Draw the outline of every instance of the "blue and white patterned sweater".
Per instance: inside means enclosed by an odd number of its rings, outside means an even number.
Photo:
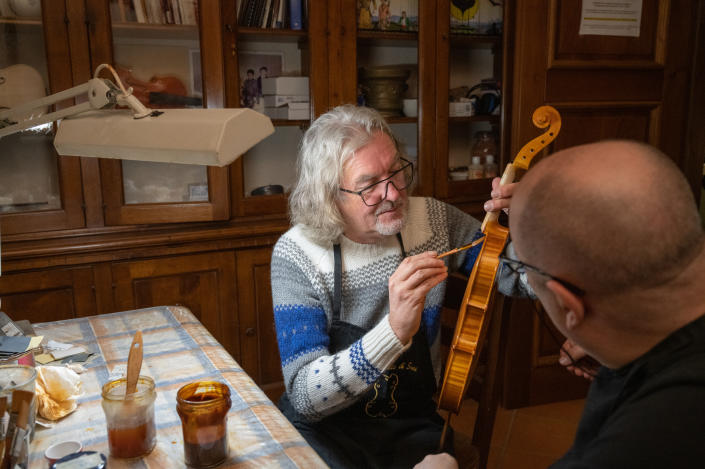
[[[342,299],[340,319],[369,331],[348,348],[335,354],[330,354],[328,332],[332,319],[334,279],[334,258],[332,246],[323,247],[308,240],[300,226],[294,226],[278,240],[272,255],[271,276],[275,323],[285,383],[289,399],[297,412],[307,419],[317,421],[349,406],[364,394],[385,369],[392,365],[407,348],[398,340],[389,323],[388,281],[402,260],[401,248],[394,235],[377,244],[358,244],[341,235],[342,267]],[[412,256],[427,251],[443,252],[470,242],[480,228],[479,222],[456,208],[434,199],[410,197],[407,223],[401,233],[407,256]],[[445,281],[430,291],[426,299],[422,317],[429,345],[436,379],[440,378],[441,364],[439,340],[441,307],[445,292]],[[475,257],[477,253],[466,256],[467,251],[445,258],[451,271],[460,269],[467,257]],[[500,291],[512,291],[516,278],[508,277],[499,281]]]

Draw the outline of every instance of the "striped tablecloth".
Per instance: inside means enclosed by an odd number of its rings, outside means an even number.
[[[166,306],[33,325],[37,334],[62,342],[82,345],[99,355],[86,365],[87,369],[81,376],[84,394],[76,410],[49,429],[36,426],[35,437],[31,444],[30,468],[47,468],[47,462],[43,455],[45,449],[55,442],[74,439],[81,441],[85,450],[95,450],[109,456],[105,419],[101,404],[101,388],[116,366],[124,368],[134,331],[142,330],[144,359],[141,374],[151,376],[156,384],[155,418],[158,434],[156,447],[147,457],[137,460],[109,459],[109,467],[172,468],[186,467],[183,461],[183,440],[180,420],[175,410],[177,390],[184,384],[199,380],[217,380],[227,383],[231,391],[232,407],[228,415],[229,460],[219,467],[235,468],[290,467],[310,468],[327,467],[302,437],[238,364],[186,308]]]

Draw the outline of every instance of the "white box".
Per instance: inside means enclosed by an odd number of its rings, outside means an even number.
[[[469,102],[449,102],[449,117],[470,116],[474,115],[474,108],[472,102],[468,101]]]
[[[274,77],[272,78],[262,78],[262,95],[286,95],[309,96],[309,77]]]
[[[288,103],[287,105],[278,107],[264,107],[264,114],[272,119],[293,120],[306,120],[310,118],[310,106],[308,102],[303,103]]]
[[[308,104],[309,100],[309,95],[307,94],[305,95],[267,95],[263,96],[264,106],[267,107],[279,107],[287,104],[288,103],[299,103],[304,102]]]

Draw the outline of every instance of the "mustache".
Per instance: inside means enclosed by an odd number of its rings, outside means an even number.
[[[379,215],[382,213],[393,210],[399,207],[403,206],[403,201],[399,200],[393,202],[388,200],[384,200],[375,211],[375,215]]]

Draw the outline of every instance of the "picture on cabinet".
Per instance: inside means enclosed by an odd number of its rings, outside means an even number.
[[[418,30],[418,0],[357,0],[357,15],[358,29],[401,32],[408,31],[413,32]]]
[[[241,106],[255,109],[262,113],[264,109],[264,103],[262,97],[262,79],[281,76],[283,67],[283,53],[279,52],[246,52],[244,51],[239,53],[239,68],[241,99]]]
[[[450,9],[450,24],[451,32],[463,34],[488,34],[486,35],[500,34],[502,30],[503,6],[503,0],[451,0]]]

